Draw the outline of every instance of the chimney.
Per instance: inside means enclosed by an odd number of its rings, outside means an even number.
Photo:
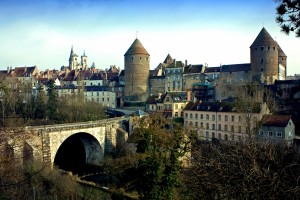
[[[190,101],[191,99],[191,91],[189,89],[187,92],[187,101]]]
[[[185,66],[187,66],[187,60],[185,60]]]
[[[11,73],[10,72],[10,67],[8,65],[7,70],[7,74]]]

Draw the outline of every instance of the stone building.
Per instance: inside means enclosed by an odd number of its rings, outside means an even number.
[[[244,140],[248,137],[247,132],[247,125],[250,130],[251,134],[255,135],[255,131],[257,127],[258,122],[262,119],[263,115],[270,113],[266,104],[256,104],[252,110],[252,112],[239,112],[236,107],[235,104],[226,102],[204,102],[199,101],[195,102],[190,102],[185,108],[183,112],[184,116],[184,125],[197,133],[198,139],[212,140],[214,137],[220,140],[224,140],[239,141]]]
[[[286,76],[286,71],[287,57],[281,48],[275,40],[274,40],[264,27],[262,29],[250,47],[250,57],[251,63],[252,81],[256,81],[265,84],[270,85],[268,84],[273,84],[275,80],[284,80]]]
[[[85,53],[85,50],[82,56],[81,57],[81,62],[79,63],[78,55],[75,52],[74,54],[73,46],[72,46],[69,59],[69,69],[72,70],[78,70],[76,69],[86,70],[88,68],[87,61],[87,57]]]
[[[127,51],[124,56],[124,64],[125,62],[124,69],[125,87],[124,102],[144,102],[147,100],[148,92],[148,81],[150,65],[150,55],[143,46],[141,42],[137,38],[135,40]]]

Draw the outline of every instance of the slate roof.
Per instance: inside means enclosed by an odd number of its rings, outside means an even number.
[[[107,86],[85,86],[85,91],[109,91]]]
[[[206,67],[204,73],[209,73],[220,72],[221,67]]]
[[[118,75],[120,76],[124,76],[125,74],[125,70],[121,70],[120,74]]]
[[[184,67],[184,63],[181,61],[175,61],[170,64],[171,65],[166,66],[166,68],[173,68]]]
[[[262,120],[263,126],[269,126],[282,127],[286,127],[289,121],[291,120],[292,116],[290,115],[266,115],[264,116],[263,116]]]
[[[172,99],[174,103],[175,102],[186,102],[187,100],[187,92],[167,92],[165,96],[164,97],[164,98],[169,95]]]
[[[92,76],[90,78],[90,80],[103,80],[104,79],[102,74],[100,73],[96,73],[92,74]]]
[[[199,65],[189,65],[184,68],[184,74],[191,73],[200,73],[202,72],[203,66],[202,64],[197,64]]]
[[[250,47],[259,46],[278,46],[277,42],[274,40],[264,27],[262,29]]]
[[[195,103],[191,102],[189,102],[186,106],[184,110],[195,111],[202,111],[221,112],[237,112],[236,106],[234,102],[206,102],[196,101]],[[253,110],[254,113],[259,113],[260,111],[260,106],[258,103]]]
[[[300,80],[275,80],[274,84],[276,85],[285,84],[291,84],[295,85],[300,84]]]
[[[221,72],[233,72],[246,71],[250,71],[250,63],[245,63],[243,64],[239,64],[223,65],[221,67]]]
[[[146,55],[150,56],[150,55],[146,50],[142,44],[138,39],[135,39],[135,40],[127,51],[124,55],[125,56],[130,55],[134,55],[139,54]]]
[[[173,58],[169,55],[171,54],[168,54],[163,63],[168,64],[172,63],[173,62]]]
[[[130,116],[148,116],[148,113],[145,112],[139,109],[139,110],[136,111],[131,114]]]

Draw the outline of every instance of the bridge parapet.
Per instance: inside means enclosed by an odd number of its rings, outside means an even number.
[[[128,119],[128,117],[122,116],[123,117],[119,117],[106,119],[94,121],[84,122],[73,123],[59,124],[52,125],[36,126],[26,126],[24,129],[24,131],[28,131],[47,132],[51,132],[64,131],[77,129],[94,128],[92,127],[107,126],[105,125],[110,124],[119,123],[120,121],[124,121]]]

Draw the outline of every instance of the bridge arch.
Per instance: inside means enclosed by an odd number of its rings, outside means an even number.
[[[87,165],[96,165],[100,163],[103,159],[104,149],[96,138],[92,135],[88,133],[84,132],[78,132],[66,138],[60,145],[55,155],[54,160],[54,165],[55,165],[64,170],[76,172]]]

